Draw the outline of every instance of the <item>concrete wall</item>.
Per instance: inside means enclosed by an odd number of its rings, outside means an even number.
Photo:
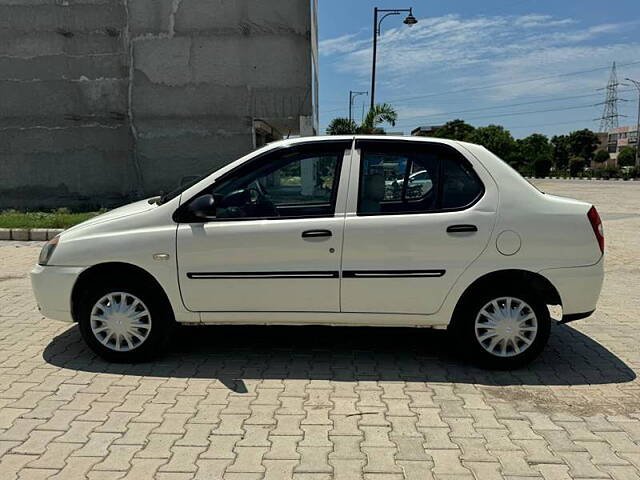
[[[204,173],[226,163],[251,150],[254,145],[254,120],[259,119],[283,134],[297,134],[301,125],[315,124],[313,51],[315,47],[312,1],[299,0],[0,0],[0,208],[29,208],[67,206],[89,208],[125,203],[133,198],[175,188],[183,177]]]

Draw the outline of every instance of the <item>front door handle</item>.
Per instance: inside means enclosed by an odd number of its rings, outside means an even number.
[[[447,233],[458,233],[473,232],[477,232],[478,230],[477,226],[469,224],[462,224],[458,225],[452,225],[446,228]]]
[[[302,233],[302,238],[312,238],[327,237],[331,237],[333,233],[329,230],[307,230]]]

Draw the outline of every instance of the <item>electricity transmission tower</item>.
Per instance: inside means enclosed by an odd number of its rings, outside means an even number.
[[[614,60],[608,84],[605,89],[606,91],[606,98],[603,103],[604,105],[602,117],[600,119],[600,123],[599,132],[607,132],[619,126],[618,120],[620,115],[618,113],[617,103],[620,100],[618,96],[618,89],[619,83],[617,78],[616,65]]]

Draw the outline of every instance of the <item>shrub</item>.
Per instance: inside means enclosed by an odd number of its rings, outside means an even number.
[[[539,159],[534,162],[533,166],[534,176],[537,178],[543,178],[549,176],[552,164],[551,160],[545,159]]]
[[[604,150],[599,150],[596,154],[594,158],[594,161],[598,163],[603,163],[610,159],[610,156],[608,152]]]
[[[571,177],[575,177],[579,174],[583,173],[586,161],[580,157],[571,157],[569,165],[569,172]]]

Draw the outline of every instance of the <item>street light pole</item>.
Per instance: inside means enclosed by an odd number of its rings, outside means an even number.
[[[352,108],[355,98],[360,95],[366,95],[369,93],[365,91],[354,91],[350,90],[349,97],[349,121],[351,122],[353,118],[352,117]]]
[[[410,27],[416,24],[417,20],[412,13],[412,8],[404,9],[380,9],[376,7],[374,8],[373,31],[373,48],[372,71],[370,105],[373,110],[375,103],[375,91],[376,69],[377,47],[377,39],[381,32],[380,28],[382,22],[387,16],[394,15],[398,15],[404,12],[408,12],[407,16],[403,22]],[[384,13],[384,15],[378,20],[378,13]]]
[[[638,90],[638,113],[636,127],[636,140],[635,159],[635,163],[636,167],[640,167],[640,81],[634,80],[630,78],[626,78],[624,79],[632,83]]]

